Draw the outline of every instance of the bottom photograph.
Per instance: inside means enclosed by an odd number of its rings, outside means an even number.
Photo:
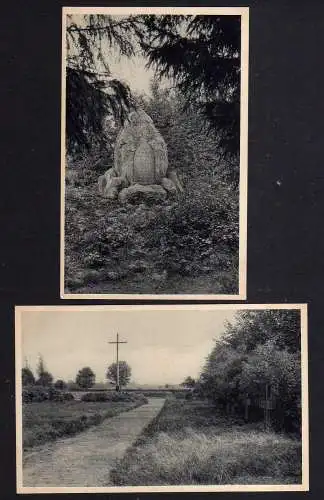
[[[308,491],[308,401],[307,304],[261,305],[223,304],[218,305],[74,306],[16,306],[15,311],[16,364],[16,425],[17,493],[213,491]]]

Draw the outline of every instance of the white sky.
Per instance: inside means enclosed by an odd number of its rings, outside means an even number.
[[[120,340],[128,340],[120,348],[120,360],[126,360],[132,368],[132,382],[139,384],[160,385],[181,383],[187,375],[197,377],[207,356],[214,345],[213,339],[218,338],[223,333],[225,319],[231,321],[236,311],[222,310],[129,310],[92,311],[80,308],[79,311],[22,311],[22,364],[26,358],[31,369],[35,372],[39,353],[43,356],[46,367],[56,379],[61,377],[65,380],[75,379],[77,371],[84,366],[90,366],[95,373],[97,382],[105,381],[105,373],[108,365],[115,361],[115,346],[107,343],[116,338],[116,331],[120,336]]]
[[[109,66],[112,72],[112,76],[127,83],[132,91],[142,94],[142,93],[149,94],[149,90],[150,82],[154,76],[154,70],[145,68],[145,61],[143,57],[139,56],[128,58],[124,56],[118,56],[116,52],[111,52],[109,58]]]

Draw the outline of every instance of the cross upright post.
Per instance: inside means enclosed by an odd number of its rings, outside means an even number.
[[[126,343],[128,342],[126,341],[120,341],[119,339],[119,335],[117,332],[116,337],[116,341],[110,341],[109,344],[116,344],[116,391],[119,392],[120,390],[120,383],[119,364],[119,344]]]

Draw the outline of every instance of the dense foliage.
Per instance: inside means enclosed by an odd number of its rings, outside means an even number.
[[[85,367],[81,369],[80,369],[76,377],[76,383],[80,388],[87,389],[93,386],[95,382],[95,375],[91,368],[89,367]]]
[[[40,386],[44,387],[48,387],[52,385],[53,381],[53,377],[51,373],[46,369],[44,361],[41,355],[38,360],[37,369],[36,369],[38,377],[35,383]]]
[[[55,389],[51,387],[44,387],[30,386],[32,387],[27,387],[23,389],[22,394],[22,401],[25,403],[37,403],[45,401],[55,401],[59,402],[70,401],[74,399],[74,395],[68,392],[63,392]]]
[[[119,385],[121,386],[125,386],[129,383],[131,376],[131,368],[127,362],[122,360],[123,361],[119,361],[118,365],[119,369]],[[112,382],[117,383],[117,363],[113,363],[108,367],[107,371],[106,376],[108,380]]]
[[[181,385],[184,387],[189,388],[194,388],[196,384],[196,381],[191,376],[187,376],[185,380],[183,381]]]
[[[132,104],[132,100],[129,86],[112,76],[107,59],[104,55],[105,49],[117,48],[121,54],[128,56],[134,55],[134,48],[130,38],[131,32],[135,27],[131,19],[120,20],[111,16],[95,15],[75,16],[67,15],[66,38],[67,57],[66,80],[66,126],[68,151],[74,153],[84,149],[90,149],[94,146],[103,146],[106,117],[110,115],[121,124],[125,117]]]
[[[184,97],[187,106],[192,106],[202,114],[212,128],[220,133],[222,146],[230,153],[239,153],[240,124],[240,39],[241,29],[239,16],[216,16],[200,15],[194,16],[146,15],[139,17],[145,28],[140,40],[140,44],[151,65],[156,69],[158,75],[171,77]]]
[[[106,391],[104,392],[93,392],[82,395],[81,400],[85,402],[103,402],[107,401],[120,402],[124,402],[122,401],[128,402],[141,401],[143,405],[148,403],[147,398],[141,393],[135,392],[131,393],[125,392],[120,392]]]
[[[61,379],[58,379],[54,384],[54,388],[59,390],[63,390],[67,388],[67,385],[65,381]]]
[[[30,368],[26,366],[27,367],[22,368],[22,384],[23,386],[34,385],[35,383],[35,378],[33,373]]]
[[[218,340],[209,356],[202,372],[198,386],[200,393],[213,400],[219,406],[226,408],[231,407],[232,411],[244,412],[245,398],[249,398],[251,407],[250,416],[256,419],[263,419],[263,411],[260,407],[260,401],[265,399],[265,391],[268,391],[268,398],[274,401],[274,407],[271,412],[273,424],[276,428],[294,432],[300,432],[301,416],[301,370],[300,347],[300,313],[296,310],[266,310],[238,312],[235,323],[227,325],[224,335]]]

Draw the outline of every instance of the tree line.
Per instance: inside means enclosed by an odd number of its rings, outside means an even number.
[[[42,356],[40,356],[38,362],[36,370],[37,377],[27,364],[22,369],[22,383],[23,387],[31,386],[54,387],[55,389],[62,390],[69,388],[90,389],[95,385],[96,376],[93,370],[88,366],[81,368],[78,372],[74,381],[67,382],[62,379],[57,379],[54,383],[54,376],[47,370]],[[119,361],[119,382],[120,386],[125,386],[129,383],[131,376],[131,368],[126,361]],[[109,383],[116,384],[117,380],[117,363],[115,362],[108,366],[106,373],[106,377]]]
[[[267,411],[273,427],[278,430],[299,433],[301,426],[301,345],[300,314],[299,310],[250,310],[238,312],[234,322],[226,324],[224,333],[220,339],[216,340],[213,348],[207,358],[198,381],[195,385],[195,391],[201,396],[207,398],[224,411],[243,416],[249,420],[263,420]]]
[[[285,431],[300,435],[301,429],[301,339],[300,312],[296,310],[251,310],[247,311],[239,311],[232,322],[226,323],[223,334],[215,341],[214,346],[206,359],[200,375],[196,380],[189,376],[181,384],[190,390],[193,396],[209,400],[215,407],[228,414],[242,417],[248,421],[261,421],[279,431]]]

